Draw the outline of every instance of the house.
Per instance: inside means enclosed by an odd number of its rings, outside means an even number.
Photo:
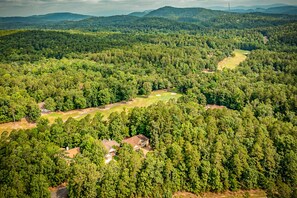
[[[80,147],[75,147],[77,148],[69,149],[67,146],[66,149],[62,148],[62,149],[64,152],[66,157],[71,158],[69,159],[73,159],[76,155],[80,153]]]
[[[209,104],[205,106],[206,111],[208,109],[214,110],[212,109],[222,109],[227,108],[225,106],[221,106],[213,104]]]
[[[42,102],[38,104],[39,108],[41,111],[41,113],[46,114],[46,113],[50,113],[51,111],[45,108],[45,102]]]
[[[141,134],[135,136],[128,138],[127,137],[124,141],[123,139],[123,143],[127,143],[131,145],[132,146],[134,150],[138,150],[142,148],[146,148],[145,147],[149,148],[149,139],[145,136]]]
[[[116,150],[115,147],[119,147],[120,145],[120,144],[113,140],[103,140],[102,142],[107,152],[107,154],[105,156],[105,162],[106,164],[110,162],[112,160],[113,156],[117,155],[116,154]]]

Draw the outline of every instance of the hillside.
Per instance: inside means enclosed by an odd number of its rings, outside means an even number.
[[[68,21],[76,21],[92,17],[90,16],[78,14],[70,13],[64,12],[66,13],[53,13],[42,15],[36,15],[25,17],[0,17],[0,21],[3,22],[20,22],[18,23],[25,22],[34,23],[45,22],[49,22]]]
[[[90,16],[84,15],[64,12],[66,13],[53,13],[42,15],[36,15],[25,17],[0,17],[0,28],[2,29],[6,29],[23,28],[47,24],[51,24],[60,22],[65,21],[77,21],[85,19],[92,17]]]
[[[199,25],[200,27],[209,28],[237,29],[252,28],[282,25],[297,20],[297,16],[292,17],[288,15],[276,15],[260,13],[250,13],[244,14],[213,10],[202,8],[176,8],[167,6],[150,12],[149,14],[145,15],[145,17],[160,17],[184,23],[189,23]]]
[[[95,31],[99,30],[100,31],[124,31],[124,32],[137,30],[141,31],[160,30],[166,31],[185,30],[196,30],[201,28],[194,24],[188,24],[168,19],[159,17],[144,17],[142,18],[134,16],[128,15],[116,15],[118,16],[102,17],[92,17],[84,20],[78,21],[64,21],[59,23],[44,25],[40,26],[44,27],[51,29],[85,29]],[[39,25],[32,27],[36,28],[40,27]]]
[[[138,12],[133,12],[127,15],[132,16],[143,17],[144,16],[151,12],[153,10],[146,10],[148,11]]]
[[[202,8],[178,8],[167,6],[166,6],[150,12],[144,17],[162,17],[182,22],[189,22],[206,21],[224,15],[228,14],[222,11],[216,11],[208,9]]]
[[[261,7],[253,8],[235,8],[231,9],[231,12],[244,13],[258,13],[275,14],[282,14],[293,15],[297,15],[297,6],[291,6],[285,5],[287,6],[280,6],[265,8],[259,8]]]
[[[297,15],[297,6],[283,6],[281,7],[277,7],[269,8],[264,11],[264,13],[279,14],[284,14]]]
[[[256,28],[283,25],[297,20],[297,15],[290,16],[288,15],[282,15],[258,13],[246,13],[248,14],[235,13],[213,10],[202,8],[177,8],[167,6],[156,10],[139,13],[132,13],[128,15],[119,15],[107,17],[94,17],[69,13],[57,13],[37,16],[25,17],[6,17],[0,18],[0,29],[40,29],[85,29],[95,31],[132,31],[136,30],[141,31],[147,31],[158,30],[167,31],[185,30],[189,31],[196,30],[203,28],[243,29],[250,28]]]

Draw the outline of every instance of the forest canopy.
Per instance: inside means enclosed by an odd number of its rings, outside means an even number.
[[[267,197],[284,197],[293,198],[297,196],[297,66],[296,16],[261,14],[257,13],[249,14],[228,13],[203,9],[176,9],[166,7],[155,11],[144,17],[124,16],[89,18],[77,21],[60,21],[47,24],[41,23],[28,25],[15,23],[8,25],[1,21],[0,28],[16,30],[0,30],[0,123],[16,122],[24,118],[36,124],[35,128],[2,132],[0,139],[0,197],[50,197],[49,187],[56,187],[64,183],[67,187],[68,197],[171,197],[175,192],[184,191],[199,194],[203,193],[258,189],[265,190]],[[154,104],[146,108],[138,108],[113,113],[105,120],[101,113],[78,120],[70,118],[66,121],[57,118],[53,124],[41,117],[40,103],[48,111],[65,111],[102,106],[122,101],[132,101],[138,94],[147,98],[151,90],[173,90],[183,95],[177,100]],[[221,71],[217,69],[218,63],[225,58],[232,57],[235,49],[249,50],[246,60],[233,70],[225,69]],[[146,136],[152,149],[146,154],[121,141],[139,134]],[[114,140],[120,143],[112,162],[104,164],[107,152],[102,140]],[[66,160],[64,149],[80,147],[80,152],[74,159]],[[206,105],[225,106],[219,109],[207,109]]]

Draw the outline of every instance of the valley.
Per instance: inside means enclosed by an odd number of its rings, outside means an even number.
[[[184,6],[187,1],[172,1],[169,6],[161,2],[151,5],[145,4],[149,9],[137,7],[137,2],[132,2],[136,12],[130,14],[106,16],[93,16],[85,6],[90,5],[90,1],[56,1],[49,7],[58,13],[41,14],[50,1],[41,1],[38,10],[30,10],[40,15],[0,17],[0,198],[13,197],[45,198],[55,194],[55,190],[62,186],[62,195],[70,198],[83,197],[93,198],[162,197],[242,197],[297,198],[297,53],[297,17],[295,6],[281,5],[247,9],[240,7],[236,10],[215,10],[199,7],[175,7],[173,2]],[[115,4],[122,9],[131,0],[111,4],[107,1],[92,1],[91,9],[99,9],[109,4],[115,14]],[[18,3],[17,10],[36,3],[32,1],[25,4],[15,1],[6,1],[0,6]],[[82,12],[82,14],[63,12],[66,5]],[[56,5],[60,5],[59,9],[54,9]]]
[[[127,111],[133,108],[138,107],[147,107],[153,104],[161,101],[165,103],[172,99],[177,100],[181,95],[173,92],[169,92],[162,90],[158,91],[153,91],[148,97],[144,96],[137,97],[131,101],[126,102],[122,102],[111,104],[96,108],[92,108],[73,110],[66,112],[58,112],[42,113],[41,118],[48,119],[50,124],[54,123],[57,118],[61,118],[65,122],[67,119],[72,118],[79,120],[89,115],[93,118],[96,113],[101,113],[106,120],[112,112],[116,112],[120,113],[123,111]],[[20,121],[0,124],[0,133],[6,131],[11,132],[9,131],[23,129],[28,129],[36,127],[36,124],[30,123],[24,118]]]

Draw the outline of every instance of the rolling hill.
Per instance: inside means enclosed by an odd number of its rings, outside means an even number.
[[[144,16],[147,17],[162,17],[181,22],[192,22],[205,21],[225,15],[230,15],[232,14],[221,11],[216,11],[208,9],[202,8],[178,8],[167,6],[166,6],[153,11]]]
[[[160,17],[165,18],[179,22],[195,24],[201,27],[206,28],[211,28],[240,29],[258,27],[272,26],[282,25],[291,21],[297,19],[297,16],[282,15],[278,15],[267,13],[268,14],[260,13],[238,13],[221,11],[217,10],[213,10],[202,8],[178,8],[166,6],[153,11],[152,11],[143,17]]]
[[[133,12],[127,15],[132,16],[142,17],[150,13],[152,10],[146,10],[148,11],[138,12]]]
[[[231,9],[231,12],[244,13],[258,13],[275,14],[282,14],[293,15],[297,15],[297,6],[291,6],[288,5],[284,6],[280,6],[265,8],[258,7],[256,8],[235,8]]]
[[[25,17],[0,17],[0,22],[14,22],[23,23],[21,22],[27,23],[31,23],[50,22],[69,21],[75,21],[82,20],[88,18],[92,17],[91,16],[78,14],[70,13],[64,12],[66,13],[53,13],[42,15],[36,15]]]
[[[122,31],[141,30],[139,31],[156,30],[168,31],[177,30],[198,30],[202,28],[242,29],[249,28],[265,27],[283,25],[297,20],[297,15],[285,15],[273,14],[275,8],[268,9],[270,13],[238,13],[213,10],[202,8],[178,8],[166,6],[156,10],[134,13],[127,15],[121,15],[106,17],[95,17],[69,13],[57,13],[44,15],[25,17],[4,17],[0,18],[0,29],[66,29],[85,29],[95,31],[101,30]],[[295,11],[292,7],[292,13]]]
[[[120,30],[122,31],[139,30],[143,31],[148,30],[195,30],[200,29],[200,26],[193,24],[187,24],[161,17],[139,17],[128,15],[117,15],[119,16],[103,17],[94,17],[87,19],[79,21],[73,22],[65,22],[57,24],[54,26],[63,29],[79,29],[84,28],[82,29],[97,30],[115,30],[113,31]]]
[[[64,12],[66,13],[53,13],[42,15],[36,15],[25,17],[0,17],[0,29],[4,29],[25,28],[40,25],[47,24],[51,24],[66,21],[77,21],[89,18],[92,16],[78,14],[70,13]]]

